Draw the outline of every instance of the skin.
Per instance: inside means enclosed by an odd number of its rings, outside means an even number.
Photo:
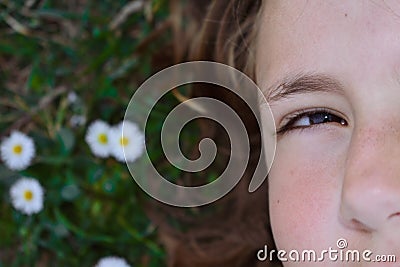
[[[348,243],[347,249],[370,250],[374,253],[372,259],[378,254],[397,255],[397,263],[333,262],[328,259],[320,263],[300,262],[286,262],[283,266],[399,266],[400,262],[400,47],[400,1],[331,1],[281,0],[268,2],[264,5],[257,45],[257,82],[268,98],[269,88],[282,78],[299,72],[324,74],[337,80],[344,86],[341,92],[323,92],[303,93],[270,102],[277,129],[297,110],[304,108],[328,108],[347,121],[347,125],[331,122],[311,126],[303,124],[303,130],[291,130],[278,137],[276,155],[269,177],[270,213],[272,228],[277,247],[286,251],[312,249],[319,251],[330,248],[337,249],[336,243],[339,238],[345,238]]]

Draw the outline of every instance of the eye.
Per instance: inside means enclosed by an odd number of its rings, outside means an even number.
[[[317,110],[299,111],[295,113],[290,115],[283,120],[287,122],[281,127],[281,128],[277,130],[277,134],[283,134],[289,131],[297,129],[302,129],[310,127],[321,124],[330,123],[336,123],[342,126],[347,126],[348,122],[344,119],[338,115],[333,114],[330,110],[319,109]]]

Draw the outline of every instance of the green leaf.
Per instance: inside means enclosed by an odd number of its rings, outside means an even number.
[[[62,155],[66,155],[70,153],[73,148],[75,144],[75,138],[74,134],[70,129],[66,128],[62,128],[57,132],[57,136],[59,141],[61,145],[61,153]]]
[[[64,216],[59,209],[55,209],[55,213],[56,217],[60,223],[62,223],[68,230],[81,237],[93,241],[109,243],[112,243],[114,240],[114,238],[109,236],[101,235],[97,235],[88,233],[86,230],[82,229],[75,225]]]

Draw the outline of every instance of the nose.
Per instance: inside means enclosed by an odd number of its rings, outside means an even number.
[[[360,128],[355,128],[350,142],[343,183],[341,201],[341,216],[347,226],[358,230],[371,232],[384,230],[388,231],[392,230],[396,233],[400,233],[400,123],[392,124],[388,123],[378,123]]]

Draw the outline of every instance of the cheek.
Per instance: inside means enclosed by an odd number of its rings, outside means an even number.
[[[283,249],[303,248],[308,249],[323,247],[329,236],[334,235],[337,222],[336,218],[338,213],[342,179],[339,170],[343,169],[337,159],[343,158],[337,147],[330,150],[325,146],[314,146],[309,142],[290,142],[290,138],[278,144],[276,157],[269,176],[269,190],[271,223],[275,240],[278,248]]]

